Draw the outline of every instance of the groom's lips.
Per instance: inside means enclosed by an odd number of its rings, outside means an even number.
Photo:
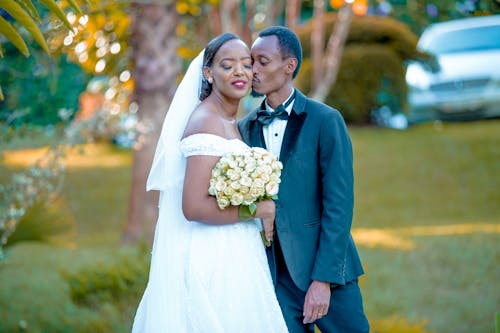
[[[237,80],[231,83],[231,84],[237,88],[240,89],[244,89],[247,85],[247,81],[241,80]]]

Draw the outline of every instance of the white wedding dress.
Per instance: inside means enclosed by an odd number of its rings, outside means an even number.
[[[179,200],[180,195],[167,198],[164,194],[160,200],[160,214],[156,234],[149,282],[135,318],[133,333],[161,333],[165,332],[186,333],[288,333],[275,293],[260,233],[255,222],[243,222],[227,225],[210,225],[186,220],[182,213],[180,200],[176,205],[177,209],[173,210],[162,209],[162,200]],[[229,152],[237,152],[249,146],[237,139],[230,140],[211,134],[195,134],[181,140],[180,149],[185,158],[195,155],[221,156]],[[162,228],[166,220],[177,219],[183,229],[179,235],[170,235],[179,245],[176,253],[160,249],[168,240]],[[166,253],[160,258],[155,258],[155,252]],[[159,264],[158,260],[166,260]]]

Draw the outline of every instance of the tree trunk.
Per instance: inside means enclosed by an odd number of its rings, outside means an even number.
[[[270,10],[266,11],[271,15],[267,15],[268,19],[265,21],[270,25],[276,25],[280,24],[280,19],[282,16],[286,1],[284,0],[269,0],[269,6]]]
[[[240,11],[239,5],[240,5],[239,0],[222,0],[219,7],[221,11],[222,31],[227,32],[233,33],[239,36],[242,34],[242,29]]]
[[[176,88],[176,78],[180,70],[180,63],[176,55],[177,41],[175,30],[179,17],[175,8],[175,2],[169,3],[136,3],[132,5],[132,31],[131,40],[134,69],[133,75],[135,84],[134,99],[138,106],[139,126],[147,129],[143,135],[139,136],[138,147],[134,152],[133,157],[132,180],[129,200],[128,221],[125,227],[123,238],[123,242],[133,242],[146,238],[151,241],[158,212],[158,195],[156,191],[146,192],[146,181],[148,176],[164,117]]]
[[[213,37],[220,35],[222,32],[222,23],[221,10],[219,5],[214,5],[210,7],[210,18],[208,21]]]
[[[286,1],[286,16],[285,18],[286,26],[293,30],[296,27],[300,13],[301,1],[297,0],[288,0],[290,1]]]
[[[254,36],[252,35],[251,22],[253,19],[255,15],[255,9],[256,1],[254,0],[247,0],[246,2],[245,0],[246,10],[246,15],[245,20],[242,24],[242,35],[240,36],[245,43],[250,46],[252,45]]]
[[[339,11],[338,16],[338,20],[330,36],[328,43],[324,60],[323,71],[325,74],[311,95],[312,98],[317,100],[323,102],[334,84],[338,73],[345,43],[348,35],[353,14],[352,8],[350,4],[345,4]]]
[[[325,10],[325,0],[314,0],[313,19],[312,23],[311,42],[311,50],[312,72],[312,76],[311,91],[315,91],[317,89],[323,73],[323,62],[324,40],[324,23],[323,19]]]

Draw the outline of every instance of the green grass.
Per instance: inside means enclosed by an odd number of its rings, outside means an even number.
[[[403,131],[375,128],[350,128],[355,154],[356,203],[353,229],[366,271],[361,280],[365,307],[375,332],[384,332],[381,327],[387,327],[387,318],[398,318],[417,325],[427,320],[425,328],[436,333],[494,332],[495,318],[500,309],[500,230],[500,119],[482,122],[431,124],[421,125]],[[107,304],[98,309],[73,305],[70,299],[69,288],[59,272],[75,272],[99,262],[112,263],[129,249],[120,247],[120,237],[126,217],[130,179],[130,151],[103,145],[89,156],[97,161],[111,157],[125,161],[113,167],[105,166],[69,167],[62,199],[77,223],[76,248],[64,248],[35,243],[19,243],[8,250],[6,259],[0,263],[0,332],[22,332],[19,326],[27,325],[26,332],[128,332],[136,305],[133,301],[124,311]],[[8,181],[12,168],[0,164],[0,182]],[[377,233],[393,238],[376,238]],[[390,242],[394,238],[400,242]]]

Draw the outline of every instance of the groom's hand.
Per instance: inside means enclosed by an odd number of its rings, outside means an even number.
[[[331,294],[330,283],[326,282],[317,281],[313,281],[307,291],[305,298],[303,315],[304,317],[303,323],[306,324],[312,323],[318,319],[324,316],[327,312],[329,307]]]

